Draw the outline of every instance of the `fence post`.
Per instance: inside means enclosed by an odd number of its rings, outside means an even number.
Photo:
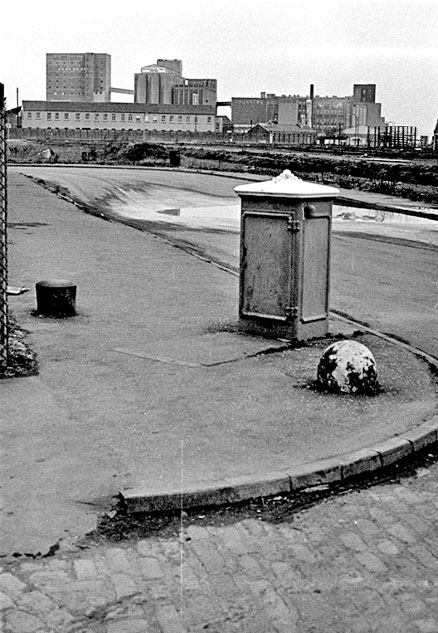
[[[7,182],[6,159],[6,106],[4,94],[4,85],[0,83],[0,370],[6,369],[8,360],[8,315],[7,292]]]

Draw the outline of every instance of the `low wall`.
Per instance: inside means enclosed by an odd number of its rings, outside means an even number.
[[[122,130],[102,129],[73,129],[59,128],[51,129],[29,128],[8,128],[8,136],[9,140],[34,140],[49,141],[62,140],[104,142],[119,140],[121,141],[146,142],[170,143],[189,142],[222,143],[229,142],[231,135],[226,133],[194,132],[162,131]],[[244,143],[244,135],[233,135],[233,141],[237,143]]]

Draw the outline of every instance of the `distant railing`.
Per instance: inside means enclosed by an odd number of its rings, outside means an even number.
[[[164,143],[178,143],[221,144],[259,146],[280,146],[301,147],[304,143],[297,141],[293,143],[290,139],[270,144],[258,137],[252,138],[242,133],[216,132],[200,132],[169,130],[154,130],[146,131],[131,129],[122,130],[112,129],[93,129],[79,128],[75,129],[63,128],[10,128],[8,132],[10,140],[23,139],[50,142],[65,140],[103,143],[115,141],[153,142]],[[310,147],[311,143],[305,143],[306,147]]]

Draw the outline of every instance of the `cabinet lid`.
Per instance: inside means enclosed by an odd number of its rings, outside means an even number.
[[[273,197],[308,198],[314,199],[323,198],[332,198],[337,197],[340,193],[339,189],[302,180],[296,176],[289,170],[284,170],[281,174],[268,181],[256,182],[235,187],[234,190],[239,196],[243,195]]]

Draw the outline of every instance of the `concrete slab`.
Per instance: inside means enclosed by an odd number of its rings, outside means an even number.
[[[224,332],[200,334],[195,337],[165,340],[161,340],[136,348],[116,348],[117,352],[159,362],[182,365],[193,367],[209,367],[220,364],[233,362],[273,351],[285,350],[291,346],[283,341],[271,340],[234,333]]]

